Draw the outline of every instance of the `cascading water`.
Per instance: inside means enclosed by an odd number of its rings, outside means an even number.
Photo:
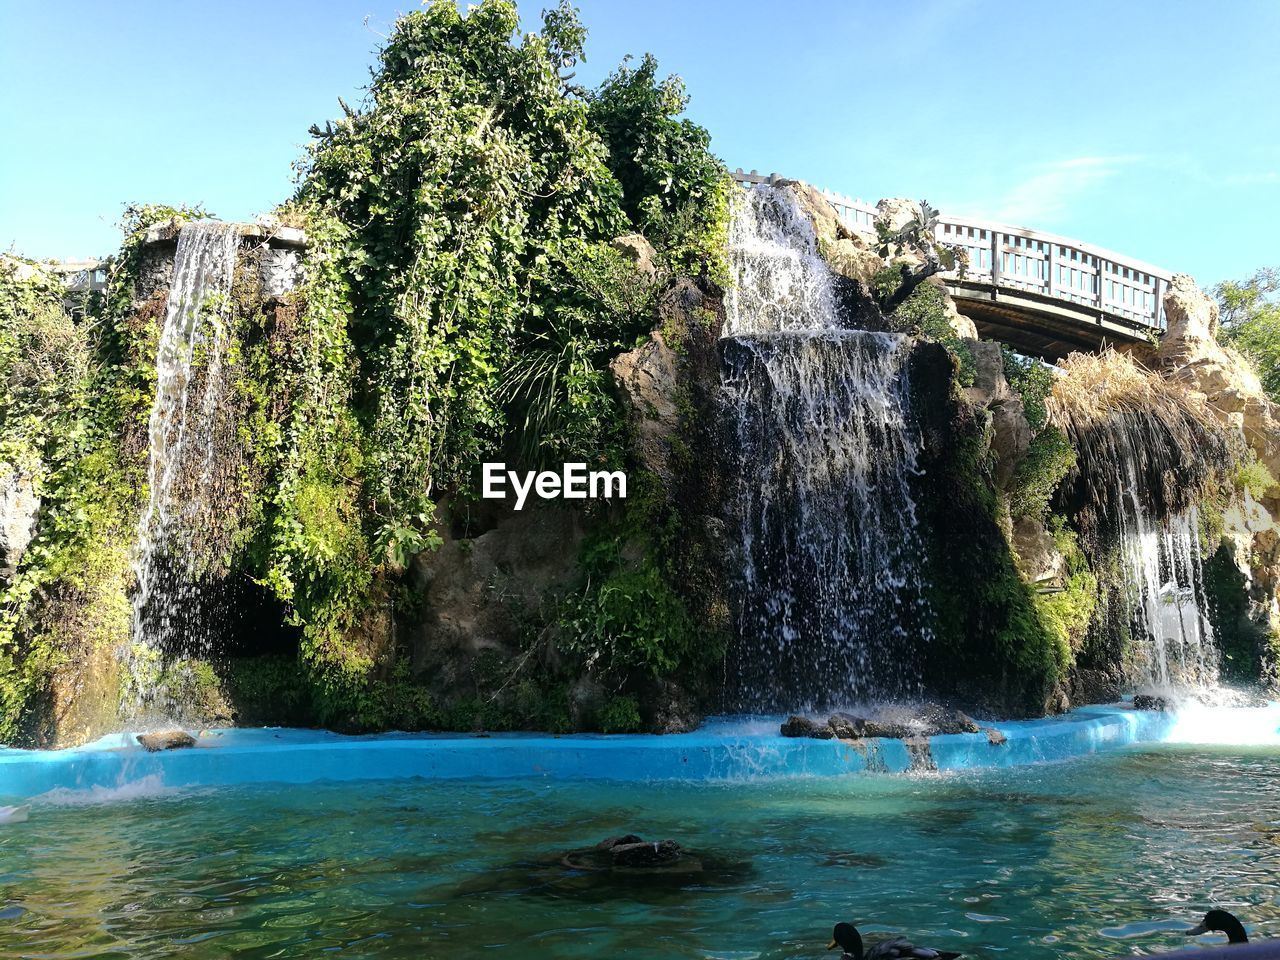
[[[1204,589],[1198,514],[1194,508],[1158,524],[1147,518],[1137,494],[1126,496],[1133,509],[1122,514],[1121,551],[1128,582],[1129,619],[1135,639],[1135,680],[1145,687],[1166,692],[1212,686],[1217,683],[1219,658],[1210,621],[1206,615],[1208,607]]]
[[[1129,681],[1139,689],[1175,693],[1211,687],[1217,684],[1219,658],[1209,617],[1202,567],[1198,512],[1194,506],[1175,508],[1162,520],[1152,516],[1153,485],[1163,483],[1162,445],[1148,434],[1145,421],[1117,416],[1095,430],[1095,435],[1084,439],[1101,511],[1118,543],[1124,583],[1122,598],[1131,639]],[[1161,500],[1170,508],[1177,501]],[[1094,446],[1105,452],[1098,456]]]
[[[209,597],[202,584],[210,557],[210,541],[219,509],[215,464],[225,407],[221,402],[226,341],[225,319],[240,237],[235,225],[210,222],[186,224],[179,235],[165,317],[158,344],[156,362],[157,388],[149,420],[148,502],[140,519],[133,564],[137,582],[133,600],[132,648],[124,657],[132,678],[133,702],[123,706],[132,719],[152,715],[179,717],[183,706],[159,682],[160,666],[170,660],[208,655],[211,638],[207,615]]]
[[[730,232],[730,254],[735,283],[727,298],[721,379],[729,442],[729,474],[737,483],[730,500],[740,548],[733,706],[740,710],[817,709],[918,692],[914,654],[930,632],[921,572],[922,546],[911,485],[920,441],[911,424],[907,367],[912,341],[902,336],[844,329],[831,274],[818,252],[812,227],[787,193],[762,185],[736,197]]]

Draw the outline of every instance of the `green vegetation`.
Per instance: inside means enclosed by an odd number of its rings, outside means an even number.
[[[1055,377],[1050,366],[1036,358],[1022,356],[1016,353],[1006,344],[1001,344],[1004,374],[1009,386],[1022,397],[1026,418],[1033,433],[1038,433],[1045,428],[1048,418],[1047,400],[1053,389]]]
[[[1079,544],[1078,537],[1060,516],[1051,520],[1050,531],[1057,549],[1064,559],[1064,573],[1061,591],[1037,593],[1035,597],[1039,618],[1053,637],[1059,661],[1064,665],[1072,664],[1084,646],[1099,603],[1099,582]]]
[[[1280,402],[1280,269],[1261,269],[1246,280],[1221,282],[1213,291],[1220,307],[1220,326],[1217,336],[1221,342],[1237,349],[1253,362],[1268,396],[1273,400]]]
[[[547,12],[543,31],[512,43],[518,20],[512,3],[488,0],[465,15],[445,0],[402,18],[385,47],[366,104],[314,133],[297,196],[283,214],[309,230],[308,282],[296,299],[297,323],[281,356],[251,358],[246,393],[273,378],[261,368],[274,363],[276,387],[252,401],[254,459],[270,494],[243,555],[248,573],[276,593],[299,628],[310,701],[321,722],[358,727],[385,726],[409,694],[393,689],[405,651],[396,649],[385,608],[410,557],[440,543],[442,498],[464,507],[475,491],[479,462],[500,458],[530,467],[573,459],[616,469],[627,457],[622,415],[608,383],[607,363],[651,329],[656,298],[675,271],[721,271],[729,184],[723,166],[709,154],[707,132],[679,116],[686,102],[678,78],[659,79],[653,58],[622,68],[593,92],[567,82],[586,36],[567,3]],[[616,620],[661,597],[659,621],[678,620],[684,608],[661,566],[649,560],[592,595],[596,610],[582,610],[567,647],[587,659],[619,652]],[[681,637],[639,626],[636,644],[647,644],[656,670],[678,662]],[[640,232],[657,248],[651,268],[611,244],[613,237]],[[461,719],[425,706],[405,724],[454,725]],[[496,719],[479,706],[470,712],[490,726]]]
[[[975,359],[970,344],[957,335],[950,322],[944,289],[932,283],[922,282],[900,301],[888,317],[892,331],[923,337],[944,345],[956,360],[958,367],[958,382],[960,386],[972,386],[975,375]],[[903,285],[902,273],[892,266],[881,269],[871,280],[872,293],[883,303],[895,300]]]
[[[1031,517],[1043,523],[1049,511],[1050,503],[1060,483],[1076,464],[1076,453],[1066,435],[1055,427],[1050,426],[1043,429],[1034,436],[1026,454],[1016,467],[1009,495],[1010,512],[1014,518]]]
[[[110,262],[108,291],[92,317],[78,323],[64,308],[65,291],[57,280],[10,259],[0,264],[0,406],[0,460],[31,479],[41,502],[37,531],[14,578],[0,594],[0,742],[36,742],[61,706],[56,681],[60,669],[73,668],[87,675],[129,640],[130,607],[125,593],[130,581],[129,554],[145,472],[144,431],[153,389],[157,318],[163,303],[148,303],[134,310],[133,293],[140,266],[143,233],[152,223],[201,216],[203,211],[157,206],[133,206],[126,210],[122,251]],[[81,700],[100,699],[99,710],[115,712],[115,689],[79,689]]]

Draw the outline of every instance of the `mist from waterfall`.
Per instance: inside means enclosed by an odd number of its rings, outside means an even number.
[[[203,582],[211,558],[210,541],[220,509],[215,474],[220,422],[226,415],[221,399],[227,336],[225,323],[240,236],[235,225],[211,222],[184,224],[179,235],[167,305],[156,356],[156,392],[149,418],[148,500],[138,525],[133,567],[137,582],[133,600],[132,647],[123,659],[130,672],[132,701],[121,705],[127,718],[181,716],[183,706],[158,681],[162,664],[210,654],[212,637]]]
[[[929,637],[929,615],[921,572],[923,551],[911,481],[917,469],[920,439],[911,423],[908,366],[912,342],[904,336],[844,329],[830,271],[819,255],[812,225],[785,191],[760,185],[735,197],[729,250],[735,284],[727,296],[721,367],[731,511],[739,551],[730,701],[734,709],[750,712],[822,708],[919,693],[916,654]]]

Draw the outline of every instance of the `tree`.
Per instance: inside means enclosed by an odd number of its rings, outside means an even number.
[[[1218,284],[1213,291],[1220,308],[1220,328],[1218,334],[1219,341],[1235,348],[1251,360],[1269,397],[1280,402],[1280,268],[1264,268],[1242,281],[1228,281]]]

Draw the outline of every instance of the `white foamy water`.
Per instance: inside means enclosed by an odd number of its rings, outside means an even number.
[[[1225,706],[1188,702],[1177,709],[1173,728],[1166,738],[1166,742],[1199,745],[1248,746],[1280,746],[1280,703],[1271,703],[1261,707]]]
[[[731,705],[746,712],[831,708],[857,699],[918,693],[917,648],[928,639],[928,614],[921,571],[923,552],[912,487],[921,441],[911,419],[909,369],[912,341],[902,335],[845,329],[831,273],[819,254],[812,226],[787,192],[763,184],[736,196],[730,233],[730,253],[735,282],[726,302],[726,325],[721,347],[721,378],[729,474],[736,481],[729,500],[739,559],[735,622],[738,645]]]
[[[66,807],[93,806],[167,797],[180,794],[179,788],[165,785],[161,775],[155,774],[109,787],[98,785],[83,789],[74,789],[59,787],[33,798],[32,803],[41,806]]]
[[[176,657],[207,655],[211,640],[201,617],[199,574],[207,558],[203,546],[220,507],[212,479],[226,345],[225,322],[240,236],[234,224],[200,222],[184,225],[179,235],[165,316],[157,348],[155,396],[149,420],[148,502],[139,522],[133,565],[137,583],[133,598],[132,649],[123,657],[131,675],[133,700],[121,705],[128,718],[157,713],[175,716],[181,705],[167,702],[167,692],[154,687],[160,665]]]

